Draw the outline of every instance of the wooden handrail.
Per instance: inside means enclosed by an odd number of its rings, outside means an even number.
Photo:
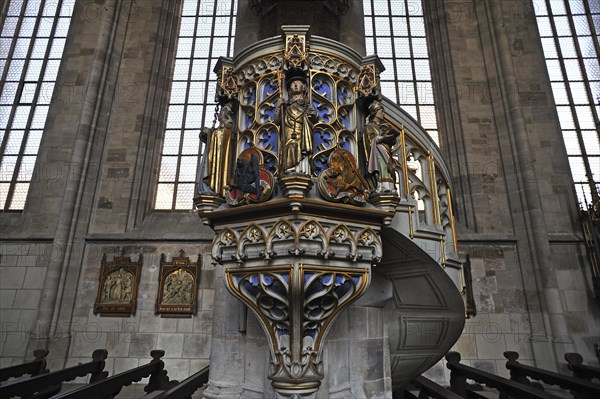
[[[505,367],[510,370],[511,380],[524,383],[529,383],[528,378],[540,381],[550,385],[556,385],[560,387],[571,391],[575,399],[600,398],[600,385],[584,380],[554,372],[522,364],[517,361],[519,354],[513,351],[506,351],[503,356],[508,360]]]
[[[593,379],[597,379],[600,380],[600,368],[586,365],[583,365],[583,359],[581,355],[577,353],[566,353],[564,357],[568,364],[569,370],[573,371],[573,377],[583,379],[590,381]]]
[[[441,386],[427,378],[421,375],[415,378],[412,382],[416,387],[420,388],[422,394],[423,390],[429,397],[436,399],[461,399],[463,398],[456,393]]]
[[[48,350],[42,349],[34,350],[34,360],[30,362],[0,369],[0,383],[11,378],[17,378],[27,374],[33,376],[50,372],[46,367],[46,357],[49,353]]]
[[[150,380],[144,391],[148,393],[158,390],[164,390],[173,386],[176,381],[170,382],[167,376],[167,372],[164,368],[164,363],[161,359],[164,355],[164,350],[153,350],[150,354],[152,359],[149,363],[121,373],[97,382],[89,384],[83,387],[66,392],[60,395],[54,396],[53,399],[61,399],[65,398],[74,399],[111,399],[120,392],[122,388],[149,376]]]
[[[178,399],[183,398],[188,399],[199,389],[208,382],[209,376],[209,366],[207,366],[170,389],[156,396],[155,399]]]
[[[498,390],[500,394],[499,398],[504,399],[509,397],[539,399],[558,399],[558,397],[527,385],[506,379],[495,375],[460,363],[461,358],[459,352],[450,352],[444,357],[447,361],[447,368],[451,370],[450,384],[452,391],[466,398],[468,387],[466,380],[471,379],[479,383]]]
[[[41,391],[49,387],[57,387],[53,391],[53,393],[59,392],[62,382],[73,380],[78,377],[82,377],[91,374],[91,381],[98,381],[104,379],[108,373],[103,371],[107,354],[106,349],[96,349],[92,355],[92,361],[56,371],[39,375],[24,379],[9,382],[0,386],[0,397],[7,398],[17,396],[21,397],[28,396]]]

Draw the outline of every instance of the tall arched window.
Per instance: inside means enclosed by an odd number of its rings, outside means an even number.
[[[596,0],[579,0],[575,1],[553,0],[534,0],[533,4],[556,106],[578,198],[581,205],[586,206],[600,190],[600,67],[599,63],[600,49],[598,38],[600,30],[600,3]]]
[[[0,79],[2,90],[0,97],[0,210],[9,211],[23,210],[27,196],[58,72],[72,15],[75,0],[12,0],[4,6],[0,22]]]
[[[435,141],[439,142],[428,50],[427,45],[422,0],[363,0],[365,19],[366,49],[367,54],[377,54],[380,58],[386,69],[381,75],[382,94],[394,101],[412,116],[425,128]]]
[[[216,62],[220,56],[231,56],[233,52],[233,38],[235,34],[237,0],[184,0],[169,108],[168,113],[155,204],[156,210],[188,210],[192,208],[200,142],[198,135],[202,126],[212,126],[214,115],[214,96],[216,84],[216,76],[213,72]]]

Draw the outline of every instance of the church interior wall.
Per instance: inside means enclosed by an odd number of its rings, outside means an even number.
[[[89,360],[92,350],[105,347],[109,353],[106,369],[112,374],[148,362],[150,349],[163,348],[170,378],[183,379],[208,363],[212,329],[212,306],[214,269],[209,252],[212,233],[193,213],[151,211],[159,160],[181,1],[155,0],[137,1],[85,1],[75,10],[26,208],[21,214],[1,213],[0,302],[0,368],[29,359],[38,342],[35,333],[41,307],[58,325],[62,338],[49,342],[51,370]],[[507,97],[497,94],[503,77],[499,73],[491,35],[497,22],[478,12],[474,17],[454,20],[432,17],[429,22],[435,84],[444,152],[455,179],[459,250],[471,259],[477,316],[468,320],[456,347],[466,364],[507,377],[503,350],[517,350],[522,363],[553,369],[564,351],[579,351],[588,362],[594,360],[592,343],[600,329],[600,312],[593,302],[584,249],[576,221],[576,202],[557,119],[534,17],[508,14],[506,33],[516,80],[511,93],[521,107],[532,164],[518,166],[507,130],[512,120],[507,111]],[[123,251],[128,256],[144,255],[136,315],[128,318],[101,317],[92,313],[102,253],[115,257]],[[202,255],[197,314],[188,319],[161,318],[154,313],[160,255],[177,256],[182,248],[190,259]],[[551,344],[536,336],[537,327],[547,325],[545,307],[540,301],[544,295],[552,296],[564,327],[573,340],[553,345],[557,356],[544,360],[543,355]],[[536,247],[531,241],[531,227],[523,223],[533,212],[543,213],[542,235],[548,249],[545,280],[539,285]],[[522,200],[521,178],[535,178],[539,199],[535,210]],[[44,290],[57,284],[62,272],[64,291],[56,305],[43,302]],[[434,16],[460,2],[427,0],[428,8]],[[448,379],[449,375],[442,361],[425,374],[437,380]],[[509,2],[524,11],[526,0]]]

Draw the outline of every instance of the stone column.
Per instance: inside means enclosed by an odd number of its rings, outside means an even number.
[[[361,1],[350,1],[348,10],[340,16],[340,41],[354,49],[362,56],[366,55],[363,2]]]
[[[68,268],[74,247],[78,219],[96,128],[105,87],[105,82],[121,9],[122,0],[112,0],[105,3],[106,11],[100,24],[94,57],[90,66],[86,82],[86,99],[81,108],[77,130],[70,160],[73,171],[66,180],[63,197],[53,241],[51,258],[41,298],[36,330],[35,329],[30,345],[47,347],[50,340],[68,340],[68,332],[59,337],[55,337]],[[84,7],[78,7],[74,12],[73,21],[85,20]],[[69,343],[65,343],[63,348],[66,352]],[[67,46],[65,53],[69,51]]]

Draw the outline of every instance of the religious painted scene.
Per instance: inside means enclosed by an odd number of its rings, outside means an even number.
[[[443,399],[600,398],[600,2],[591,0],[5,0],[0,11],[0,398],[43,398],[376,399]]]

